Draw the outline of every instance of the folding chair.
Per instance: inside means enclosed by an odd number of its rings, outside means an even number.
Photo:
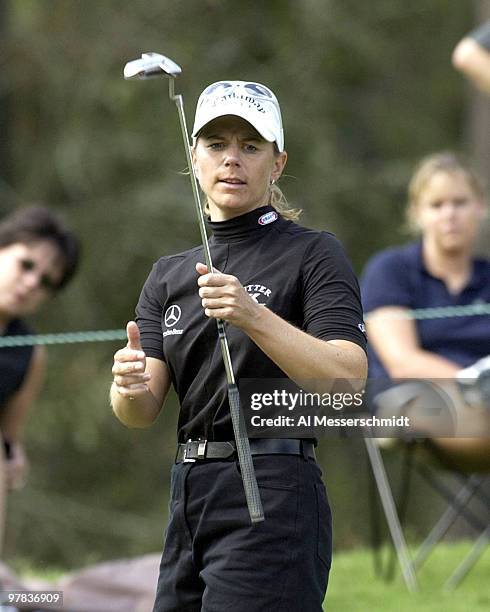
[[[450,589],[455,588],[465,577],[481,556],[487,545],[490,535],[490,496],[486,487],[490,482],[490,439],[482,438],[471,443],[479,447],[479,454],[469,453],[460,455],[431,439],[415,438],[411,440],[394,440],[393,448],[403,452],[403,470],[398,505],[395,501],[381,454],[379,440],[372,437],[365,437],[365,442],[373,477],[373,489],[376,488],[380,498],[393,544],[407,589],[412,592],[417,589],[416,573],[435,547],[441,540],[458,517],[463,517],[474,529],[478,535],[471,550],[446,581],[444,587]],[[413,560],[410,557],[403,534],[402,525],[410,493],[411,475],[416,472],[448,503],[447,509],[436,523],[418,550]],[[469,502],[477,498],[483,505],[486,516],[482,518],[469,508]],[[450,474],[461,486],[457,493],[447,486],[441,476]],[[386,577],[392,577],[394,572],[393,556]],[[373,516],[376,499],[374,489],[371,504]],[[375,566],[379,573],[382,567],[379,560],[375,559]],[[377,524],[373,522],[373,532],[376,536]]]
[[[398,513],[398,510],[393,497],[390,485],[379,447],[376,440],[367,434],[364,439],[374,479],[373,483],[377,488],[393,543],[398,559],[404,580],[408,590],[411,592],[418,590],[418,585],[416,576],[403,533]],[[372,495],[371,512],[374,518],[374,511],[375,502],[374,495]]]

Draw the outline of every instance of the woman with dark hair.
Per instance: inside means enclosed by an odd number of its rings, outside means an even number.
[[[35,206],[20,209],[0,221],[0,336],[26,335],[33,332],[22,319],[33,314],[69,282],[75,272],[79,256],[79,242],[74,233],[66,228],[57,216],[45,207]],[[46,358],[43,346],[0,348],[0,436],[4,451],[0,453],[1,468],[0,485],[0,506],[4,507],[3,499],[5,490],[19,488],[25,483],[27,463],[21,440],[26,417],[41,388]],[[0,507],[0,539],[3,524]]]

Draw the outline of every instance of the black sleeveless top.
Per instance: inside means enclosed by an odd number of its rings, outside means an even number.
[[[25,378],[32,357],[34,346],[23,346],[21,347],[0,347],[0,412],[11,397],[21,386]],[[32,330],[21,321],[16,319],[10,322],[1,336],[21,335],[32,334]]]

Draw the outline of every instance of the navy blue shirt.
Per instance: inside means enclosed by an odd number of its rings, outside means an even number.
[[[468,305],[482,303],[490,303],[490,260],[474,259],[472,275],[468,284],[461,292],[456,294],[450,293],[444,282],[430,274],[424,265],[421,242],[415,242],[404,246],[387,249],[377,254],[368,261],[361,279],[361,293],[364,312],[369,313],[380,307],[387,306],[399,306],[411,309]],[[474,315],[427,319],[415,321],[420,343],[425,350],[441,355],[463,367],[467,366],[490,353],[490,315]],[[369,347],[369,378],[379,378],[388,376],[373,348]]]

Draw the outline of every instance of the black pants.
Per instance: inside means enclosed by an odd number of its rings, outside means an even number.
[[[172,469],[170,515],[164,551],[162,557],[154,612],[320,612],[327,585],[331,559],[331,514],[319,467],[313,460],[293,455],[266,455],[253,457],[266,520],[252,526],[248,514],[239,467],[236,461],[215,461],[175,464]]]

